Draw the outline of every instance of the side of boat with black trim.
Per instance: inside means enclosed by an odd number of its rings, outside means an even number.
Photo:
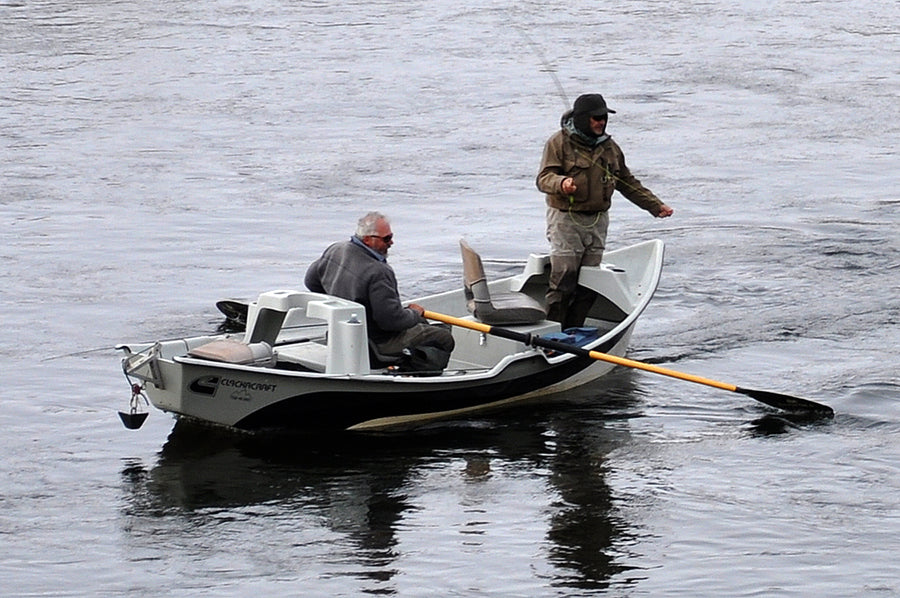
[[[438,375],[424,376],[375,363],[368,348],[364,306],[339,298],[306,291],[281,290],[266,292],[247,306],[245,331],[119,346],[126,354],[122,365],[127,378],[139,386],[155,407],[180,417],[245,430],[276,428],[323,429],[372,429],[414,425],[420,422],[457,417],[479,410],[492,409],[562,391],[597,380],[615,366],[566,352],[549,352],[515,339],[497,337],[460,327],[452,327],[456,347],[446,369]],[[597,331],[582,347],[624,356],[635,324],[656,290],[662,266],[663,248],[661,241],[649,241],[608,253],[602,265],[581,270],[580,283],[599,293],[585,323]],[[529,305],[530,321],[510,324],[508,328],[524,335],[558,335],[560,324],[544,319],[541,312],[549,273],[549,257],[531,254],[521,274],[493,281],[469,280],[460,288],[414,300],[428,310],[478,322],[480,317],[506,317],[505,305]],[[244,313],[240,303],[231,301],[227,307],[238,317]],[[494,304],[485,310],[485,300]]]

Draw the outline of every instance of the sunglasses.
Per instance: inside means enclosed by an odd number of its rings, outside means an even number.
[[[390,243],[392,241],[393,235],[394,234],[390,234],[385,236],[371,235],[372,237],[380,239],[384,242],[386,243]]]
[[[591,115],[590,119],[597,121],[604,121],[608,120],[608,114],[604,114],[602,115]]]

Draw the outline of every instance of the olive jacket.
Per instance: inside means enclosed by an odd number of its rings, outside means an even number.
[[[539,190],[546,194],[546,205],[561,210],[570,210],[578,212],[604,212],[610,208],[613,192],[617,190],[634,204],[657,217],[663,203],[632,174],[626,164],[624,154],[618,144],[608,136],[593,148],[587,145],[563,127],[546,142],[536,184]],[[577,188],[573,196],[564,195],[561,190],[561,182],[568,177],[572,177]],[[563,123],[571,116],[570,112],[563,115]]]

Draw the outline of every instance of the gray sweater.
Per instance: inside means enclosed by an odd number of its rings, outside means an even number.
[[[324,293],[360,303],[365,307],[368,335],[374,342],[381,342],[403,330],[410,328],[420,321],[418,313],[402,306],[394,271],[387,263],[380,260],[367,249],[350,241],[336,243],[328,247],[320,258],[310,265],[305,275],[305,285],[310,291]]]

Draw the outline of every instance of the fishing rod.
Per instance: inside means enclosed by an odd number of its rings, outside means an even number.
[[[548,61],[538,45],[534,41],[521,27],[515,25],[515,28],[522,36],[534,52],[544,67],[545,71],[550,74],[556,86],[560,96],[564,103],[565,109],[569,110],[570,103],[563,87],[556,74],[555,68]]]

